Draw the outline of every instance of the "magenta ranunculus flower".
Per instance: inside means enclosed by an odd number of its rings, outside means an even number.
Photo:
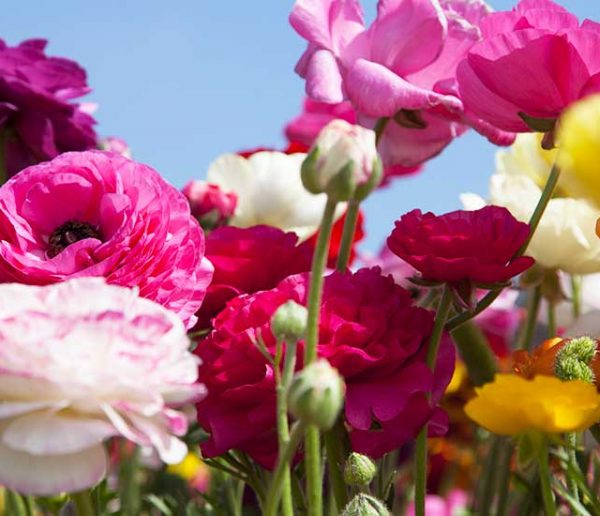
[[[72,100],[89,92],[85,71],[76,62],[63,58],[49,57],[43,52],[48,41],[42,39],[26,40],[13,48],[0,39],[0,143],[5,162],[7,177],[11,176],[27,166],[53,158],[62,152],[87,150],[95,147],[97,138],[93,126],[95,122],[84,106]]]
[[[306,81],[306,91],[313,100],[330,103],[339,103],[349,99],[357,112],[359,122],[372,129],[379,118],[389,118],[390,122],[384,130],[380,148],[384,165],[410,167],[417,165],[439,153],[454,138],[466,130],[456,82],[456,68],[470,47],[480,39],[479,23],[489,12],[489,7],[481,0],[383,0],[379,0],[376,20],[367,29],[359,0],[297,0],[290,17],[291,24],[300,35],[308,41],[307,50],[298,62],[296,70]],[[500,143],[510,143],[513,137],[496,130],[490,137]]]
[[[600,25],[586,20],[580,25],[577,18],[562,7],[548,0],[521,0],[513,11],[493,13],[480,23],[483,40],[472,47],[458,69],[459,89],[468,115],[473,115],[504,131],[525,132],[532,130],[532,124],[540,126],[535,128],[545,133],[568,105],[585,96],[600,90]],[[527,123],[523,117],[542,120]],[[477,129],[487,136],[488,132],[484,127]]]
[[[185,323],[192,324],[212,275],[212,266],[204,256],[204,236],[199,224],[191,215],[187,199],[151,168],[118,155],[99,151],[66,153],[48,162],[32,166],[22,171],[0,188],[0,281],[44,285],[82,276],[103,276],[110,283],[139,289],[140,295],[157,302],[178,314]]]
[[[233,192],[224,191],[220,186],[199,180],[192,180],[185,185],[182,192],[189,201],[192,215],[197,218],[202,226],[206,230],[211,230],[226,225],[230,218],[234,215],[237,204],[237,195]]]
[[[197,383],[198,359],[188,351],[189,343],[184,326],[177,316],[163,307],[139,296],[136,290],[107,285],[101,278],[80,278],[55,285],[40,287],[12,284],[0,285],[0,455],[0,483],[21,493],[47,495],[79,491],[93,486],[104,477],[108,465],[103,441],[111,437],[122,437],[140,445],[154,448],[165,463],[178,463],[184,456],[188,448],[177,436],[185,435],[188,425],[187,416],[177,408],[198,401],[206,390]]]
[[[487,206],[477,211],[455,211],[439,216],[429,212],[424,214],[418,209],[404,214],[395,224],[395,228],[387,240],[389,249],[420,272],[424,280],[436,282],[459,283],[464,282],[485,285],[505,282],[529,268],[534,262],[533,258],[527,257],[512,258],[529,236],[529,225],[515,219],[506,208],[494,206]]]
[[[454,367],[454,350],[449,337],[442,340],[435,376],[431,373],[425,362],[426,345],[433,325],[433,313],[413,306],[410,294],[376,269],[362,269],[355,273],[334,273],[325,279],[320,321],[318,355],[327,359],[343,376],[347,388],[344,416],[354,450],[376,458],[412,439],[427,421],[432,421],[432,432],[441,432],[445,427],[445,414],[436,406],[450,380]],[[207,397],[198,404],[199,422],[212,436],[202,444],[202,452],[209,457],[219,455],[231,449],[243,450],[266,467],[273,467],[277,456],[276,399],[273,369],[253,343],[259,332],[270,352],[275,350],[275,341],[270,329],[270,318],[280,305],[291,299],[305,305],[307,292],[307,275],[297,275],[286,279],[274,289],[234,298],[214,321],[214,330],[195,350],[203,361],[198,377],[207,387]],[[432,393],[433,409],[427,402],[425,393]],[[301,360],[303,343],[300,343],[297,357]]]

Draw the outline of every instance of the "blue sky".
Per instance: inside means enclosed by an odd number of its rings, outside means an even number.
[[[130,143],[135,158],[151,165],[178,187],[191,178],[202,178],[209,163],[219,154],[257,146],[282,146],[281,130],[285,122],[297,113],[303,93],[303,83],[293,72],[294,65],[305,45],[288,25],[287,18],[293,1],[289,0],[214,1],[210,0],[103,0],[95,3],[78,0],[19,0],[2,12],[0,36],[12,45],[31,36],[50,39],[49,54],[74,58],[87,69],[93,93],[86,99],[98,103],[98,129],[101,134],[122,136]],[[456,141],[439,157],[430,162],[423,173],[413,178],[397,180],[392,186],[373,195],[366,203],[368,238],[364,247],[375,251],[393,227],[393,221],[403,213],[417,207],[441,213],[459,207],[458,196],[463,191],[485,192],[493,166],[494,148],[473,131]],[[562,0],[562,4],[580,16],[600,20],[600,0]],[[515,2],[507,0],[491,1],[496,9],[509,9]],[[375,1],[363,0],[364,5],[372,9]]]

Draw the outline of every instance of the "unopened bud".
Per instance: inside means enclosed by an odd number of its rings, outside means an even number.
[[[303,306],[293,301],[288,301],[280,306],[275,312],[271,320],[271,330],[276,339],[288,342],[296,342],[304,337],[306,331],[307,317],[307,309]]]
[[[294,417],[307,424],[313,424],[322,430],[329,430],[334,424],[343,406],[345,386],[342,378],[337,371],[331,366],[327,360],[319,360],[310,364],[296,374],[292,382],[289,393],[289,405],[290,411]]]
[[[555,375],[562,380],[582,380],[591,383],[595,382],[595,376],[591,367],[591,363],[597,352],[597,342],[588,336],[572,339],[565,344],[556,355],[554,366]]]
[[[352,499],[344,509],[341,516],[390,516],[390,512],[383,502],[372,496],[362,493],[360,493]]]
[[[375,463],[367,456],[352,451],[345,464],[344,471],[344,479],[347,484],[353,486],[361,486],[370,484],[377,473],[377,469]]]
[[[379,184],[382,174],[382,167],[377,152],[374,131],[355,125],[350,124],[343,120],[335,119],[322,129],[302,166],[302,178],[305,188],[312,193],[324,193],[338,201],[347,201],[353,198],[361,201]]]

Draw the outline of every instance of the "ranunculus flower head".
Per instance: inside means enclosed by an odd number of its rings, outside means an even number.
[[[206,230],[211,230],[226,225],[235,212],[237,204],[237,195],[232,192],[227,192],[223,190],[217,185],[198,180],[192,180],[185,185],[182,191],[190,203],[191,211],[192,215],[197,218],[202,226]]]
[[[103,276],[108,283],[139,288],[140,295],[157,302],[176,313],[187,323],[193,323],[193,315],[200,306],[211,278],[212,266],[204,257],[204,236],[196,220],[191,216],[186,198],[151,168],[118,155],[99,151],[89,151],[78,153],[66,153],[48,162],[28,167],[0,188],[0,281],[43,285],[81,276]]]
[[[210,320],[224,308],[227,301],[241,294],[248,294],[263,290],[271,289],[288,276],[310,270],[312,254],[312,247],[306,244],[298,245],[298,237],[292,233],[286,233],[279,229],[266,226],[256,226],[248,228],[229,227],[218,228],[207,237],[206,248],[206,257],[214,265],[214,276],[208,288],[206,297],[198,313],[198,325],[201,329],[210,327]]]
[[[387,241],[389,249],[420,272],[424,280],[454,284],[464,282],[482,285],[506,282],[531,266],[534,261],[529,257],[512,258],[526,240],[529,233],[529,226],[525,223],[517,221],[507,209],[494,206],[488,206],[476,211],[457,211],[438,216],[429,212],[424,214],[419,210],[414,210],[402,216],[395,224],[395,228]]]
[[[376,269],[362,269],[355,273],[335,273],[325,278],[319,330],[318,354],[339,371],[346,385],[346,400],[343,414],[354,451],[376,458],[414,438],[426,421],[432,421],[432,431],[437,432],[444,428],[445,416],[437,406],[451,378],[454,365],[454,350],[449,338],[443,338],[435,373],[431,373],[425,362],[426,347],[433,324],[433,313],[413,306],[410,294]],[[201,445],[205,456],[215,456],[232,449],[244,451],[266,467],[273,467],[277,456],[275,381],[272,366],[253,343],[259,333],[272,353],[276,344],[270,329],[270,320],[276,309],[289,299],[305,305],[309,275],[297,275],[284,280],[275,289],[233,299],[214,321],[214,330],[195,350],[203,360],[199,379],[207,385],[208,395],[198,406],[199,422],[212,436]],[[303,340],[298,345],[298,367],[302,365]],[[426,393],[432,393],[432,406],[427,402]]]
[[[381,178],[381,164],[376,150],[375,135],[374,131],[350,124],[344,120],[336,119],[327,124],[319,134],[302,166],[302,178],[304,186],[313,193],[325,192],[343,201],[357,196],[364,198],[371,190],[377,186]]]
[[[595,423],[600,417],[600,397],[594,385],[579,380],[563,381],[555,377],[541,375],[529,380],[513,374],[497,374],[494,381],[476,389],[476,396],[465,405],[465,413],[479,425],[499,435],[516,435],[526,432],[536,431],[549,434],[581,431]]]
[[[0,396],[0,483],[22,493],[45,495],[79,491],[95,485],[106,474],[107,460],[102,441],[117,435],[142,446],[153,447],[165,463],[177,463],[186,455],[186,445],[176,437],[185,435],[188,426],[187,417],[176,407],[199,400],[204,392],[203,386],[196,384],[198,360],[188,350],[189,344],[183,324],[177,316],[160,305],[139,296],[136,290],[107,285],[100,278],[82,278],[50,286],[40,287],[15,284],[0,285]]]
[[[8,178],[29,165],[52,158],[65,151],[79,151],[94,148],[96,144],[96,135],[93,128],[95,121],[88,113],[86,107],[72,100],[89,93],[85,71],[75,62],[64,58],[48,57],[44,52],[47,41],[42,39],[31,39],[12,48],[0,39],[0,132],[2,136],[2,152]]]
[[[522,0],[512,11],[492,13],[483,20],[480,25],[483,40],[471,47],[465,59],[458,68],[459,91],[467,113],[483,119],[490,125],[505,131],[524,132],[534,130],[542,132],[552,131],[556,120],[568,105],[591,93],[600,91],[600,56],[597,51],[600,46],[600,25],[586,20],[580,25],[578,18],[559,5],[549,0]]]

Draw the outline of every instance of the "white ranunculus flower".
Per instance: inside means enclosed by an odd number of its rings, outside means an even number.
[[[527,255],[534,257],[539,264],[549,269],[558,269],[571,274],[587,274],[600,272],[600,240],[595,233],[596,222],[600,215],[600,210],[584,199],[565,197],[557,197],[550,200],[539,225],[527,250]],[[498,172],[491,177],[489,203],[505,207],[518,219],[525,222],[529,220],[540,198],[542,191],[540,184],[544,182],[550,168],[544,151],[538,148],[538,142],[535,136],[529,135],[523,140],[520,135],[514,148],[509,151],[501,151],[498,156]],[[473,194],[464,194],[461,198],[465,209],[477,209],[487,203],[480,197]]]
[[[263,151],[246,158],[233,154],[222,155],[209,166],[207,181],[216,184],[225,191],[234,192],[238,198],[236,210],[229,224],[239,227],[249,227],[262,224],[280,228],[285,231],[295,232],[301,240],[307,239],[318,230],[326,201],[325,194],[313,195],[304,188],[301,178],[301,166],[307,154],[299,153],[288,155],[281,152]],[[336,215],[341,216],[345,208],[341,206]]]
[[[79,491],[93,486],[105,476],[107,459],[103,443],[107,438],[119,436],[145,447],[154,448],[163,462],[177,463],[186,455],[187,447],[178,437],[186,434],[189,419],[178,407],[201,399],[206,389],[196,383],[199,359],[188,351],[189,343],[183,323],[177,316],[160,305],[139,297],[136,290],[107,285],[100,278],[82,278],[44,287],[10,284],[0,285],[0,484],[25,494],[44,495]]]

